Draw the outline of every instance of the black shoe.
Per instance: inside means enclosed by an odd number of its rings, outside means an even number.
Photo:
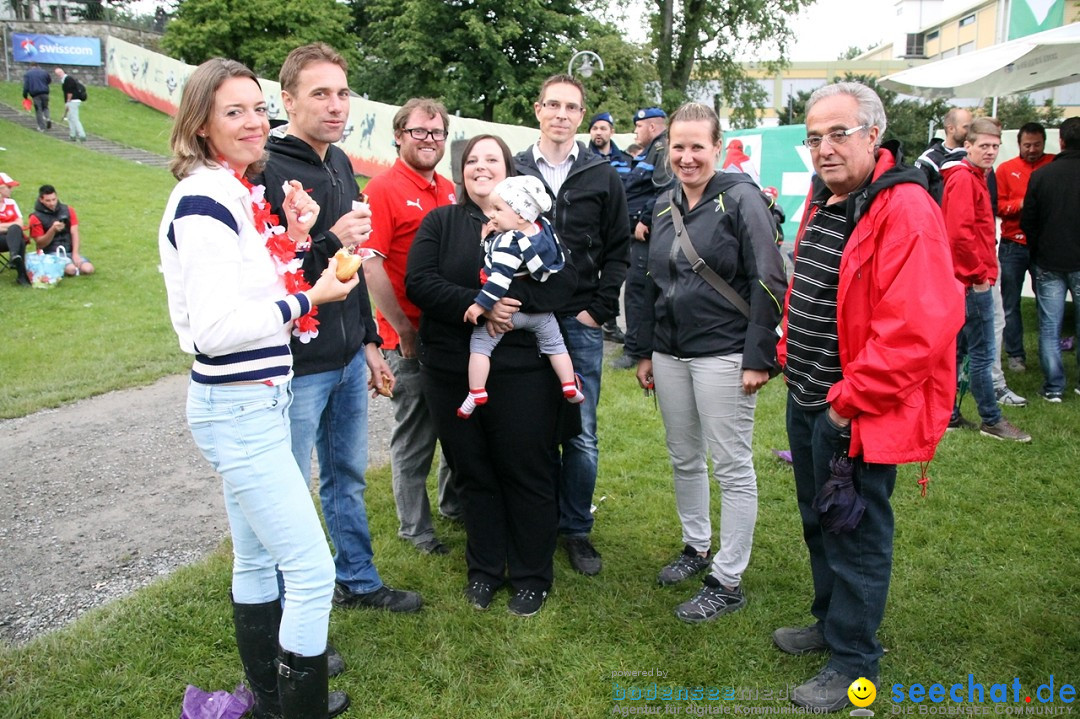
[[[50,118],[46,123],[46,129],[51,130],[52,126],[52,122]]]
[[[418,543],[414,545],[422,554],[433,555],[446,555],[450,553],[449,548],[436,538],[432,538]]]
[[[599,574],[602,567],[601,555],[595,549],[587,536],[565,536],[564,543],[572,568],[581,573],[590,576]]]
[[[746,605],[746,599],[740,587],[729,589],[725,587],[712,575],[706,575],[703,580],[703,587],[694,597],[678,606],[675,611],[676,616],[681,620],[692,623],[711,621],[723,615],[739,610]]]
[[[416,592],[393,589],[385,585],[374,591],[365,593],[354,593],[341,583],[336,583],[333,600],[334,605],[343,608],[365,607],[384,610],[396,613],[411,613],[419,611],[422,606],[422,597]]]
[[[548,592],[543,590],[523,589],[518,589],[508,603],[508,609],[511,614],[524,617],[531,616],[539,612],[542,607],[547,596]]]
[[[324,719],[340,715],[348,709],[350,702],[348,695],[341,691],[328,692],[328,673],[326,653],[311,657],[304,657],[280,650],[277,677],[277,684],[281,705],[281,716],[300,719]]]
[[[977,430],[978,426],[965,418],[960,414],[957,415],[949,420],[946,431],[961,430]]]
[[[606,341],[613,342],[617,344],[621,344],[625,342],[625,335],[614,319],[605,322],[602,328],[603,330],[603,339]]]
[[[488,582],[478,581],[474,581],[465,587],[464,594],[469,603],[476,609],[481,610],[486,610],[490,605],[493,599],[494,594],[498,587],[494,584]]]
[[[632,369],[637,367],[638,360],[624,353],[621,357],[616,358],[611,362],[611,366],[616,369]]]
[[[327,656],[328,676],[332,678],[340,675],[346,670],[346,665],[342,656],[334,646],[328,642],[326,650]]]
[[[712,560],[711,553],[703,557],[693,547],[686,545],[682,553],[674,560],[662,568],[658,575],[658,584],[666,586],[673,585],[683,581],[694,575],[703,571],[710,566]]]

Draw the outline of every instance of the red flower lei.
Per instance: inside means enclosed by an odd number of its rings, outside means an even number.
[[[265,241],[268,252],[274,263],[278,273],[283,276],[286,292],[292,295],[312,288],[302,272],[302,253],[310,248],[310,238],[302,245],[293,242],[279,222],[279,217],[271,212],[269,203],[264,198],[265,189],[264,185],[254,185],[230,167],[222,158],[218,158],[218,163],[230,171],[233,175],[249,192],[255,228]],[[312,306],[309,312],[295,320],[292,334],[305,344],[318,336],[317,307]]]

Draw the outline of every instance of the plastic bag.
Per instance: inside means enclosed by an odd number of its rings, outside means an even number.
[[[24,257],[28,277],[31,282],[31,286],[40,289],[52,289],[64,276],[64,269],[70,262],[65,249],[61,246],[55,254],[50,254],[39,251]]]
[[[189,684],[185,691],[180,719],[238,719],[251,710],[254,705],[254,695],[241,683],[232,694],[222,689],[211,693]]]

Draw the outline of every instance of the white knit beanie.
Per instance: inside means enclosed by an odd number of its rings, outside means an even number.
[[[540,180],[532,176],[523,175],[506,178],[496,185],[494,192],[508,204],[519,216],[528,221],[533,222],[541,213],[551,209],[551,199]]]

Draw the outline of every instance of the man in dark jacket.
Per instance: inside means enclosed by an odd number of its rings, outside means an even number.
[[[1061,151],[1049,165],[1037,170],[1032,174],[1025,197],[1020,222],[1031,255],[1035,289],[1039,310],[1039,358],[1044,377],[1042,395],[1048,402],[1061,403],[1066,384],[1059,337],[1063,320],[1066,291],[1071,291],[1077,324],[1076,335],[1080,337],[1080,313],[1076,307],[1080,291],[1080,118],[1072,117],[1061,124],[1059,131]],[[1074,392],[1080,395],[1080,382]],[[1080,342],[1076,353],[1080,356]]]
[[[24,99],[30,98],[33,103],[38,130],[44,132],[53,126],[49,112],[49,96],[51,76],[36,63],[31,63],[31,67],[24,73],[22,95]]]
[[[614,130],[614,119],[609,112],[601,112],[594,116],[590,122],[589,129],[590,139],[589,148],[592,153],[607,161],[622,177],[631,171],[632,159],[630,155],[619,148],[612,138]],[[603,328],[604,339],[621,344],[625,341],[625,335],[618,325],[615,316],[604,323]]]
[[[641,325],[641,317],[645,315],[646,269],[649,251],[648,243],[654,205],[660,196],[675,185],[675,181],[668,157],[667,115],[662,109],[654,107],[639,110],[635,115],[635,140],[645,148],[634,160],[632,170],[623,177],[632,236],[624,300],[627,328],[623,356],[614,362],[616,368],[636,367],[638,361],[647,355],[646,350],[641,347],[635,329]]]
[[[943,170],[960,163],[967,154],[964,144],[973,116],[971,112],[962,108],[951,108],[946,114],[943,120],[945,139],[935,138],[914,164],[926,174],[929,191],[934,200],[940,205],[944,188]]]
[[[393,375],[379,349],[381,343],[372,315],[366,283],[361,272],[360,283],[343,302],[320,305],[318,335],[308,343],[293,338],[294,373],[290,417],[293,454],[304,476],[310,477],[312,446],[318,450],[321,505],[335,551],[336,583],[334,603],[344,607],[362,606],[410,613],[422,607],[418,593],[391,589],[383,583],[375,567],[364,498],[367,451],[368,388],[380,386]],[[338,249],[356,247],[371,234],[370,209],[356,205],[360,197],[349,158],[333,143],[340,140],[349,119],[349,95],[345,60],[328,45],[318,43],[294,49],[283,64],[279,79],[290,124],[274,131],[268,143],[269,159],[263,174],[266,196],[276,214],[282,216],[283,182],[297,179],[320,205],[320,215],[311,230],[311,246],[302,259],[305,278],[313,285]],[[370,380],[364,379],[365,367],[370,371]]]
[[[550,215],[556,232],[567,248],[578,277],[578,287],[558,314],[575,370],[582,378],[585,401],[580,405],[582,433],[563,445],[559,498],[560,504],[559,528],[573,567],[582,574],[595,575],[601,570],[601,558],[588,538],[593,524],[591,508],[596,481],[598,456],[596,409],[600,391],[603,356],[602,324],[617,314],[619,290],[626,274],[630,231],[624,191],[617,171],[574,139],[585,112],[584,88],[579,81],[568,75],[548,77],[533,108],[540,126],[539,142],[514,157],[517,172],[541,178],[554,201]]]

